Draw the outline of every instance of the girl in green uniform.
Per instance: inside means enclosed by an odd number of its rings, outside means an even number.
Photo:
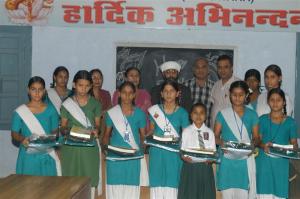
[[[78,127],[88,129],[97,139],[100,125],[101,108],[101,104],[94,98],[90,96],[89,92],[92,87],[92,79],[89,71],[82,70],[77,72],[73,79],[73,83],[74,95],[66,99],[62,105],[61,110],[61,126],[63,130],[68,130],[73,127]],[[99,177],[100,157],[99,146],[95,145],[94,147],[74,146],[65,145],[61,149],[62,176],[85,176],[90,177],[91,181],[92,189],[92,197],[94,197],[95,187],[97,187],[99,183]]]

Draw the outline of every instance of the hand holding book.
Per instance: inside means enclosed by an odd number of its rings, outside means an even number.
[[[21,143],[23,146],[27,148],[29,144],[29,138],[27,137],[26,139],[25,137]]]
[[[263,150],[267,153],[269,153],[269,148],[274,144],[272,142],[268,142],[263,145]]]
[[[90,133],[91,133],[91,134],[94,138],[98,138],[99,136],[99,130],[97,129],[92,129]]]
[[[192,159],[188,156],[183,155],[181,156],[184,161],[190,163],[192,163]]]

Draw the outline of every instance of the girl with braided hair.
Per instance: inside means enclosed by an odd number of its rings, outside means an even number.
[[[264,72],[264,76],[265,86],[268,92],[264,92],[260,94],[257,100],[257,105],[256,110],[258,115],[260,116],[264,114],[266,114],[270,112],[270,108],[268,104],[267,96],[269,91],[274,88],[280,88],[282,83],[282,73],[281,69],[278,65],[272,64],[267,67]],[[286,105],[287,115],[292,116],[293,114],[293,103],[289,96],[285,93]]]
[[[271,112],[263,115],[259,118],[259,132],[261,140],[259,154],[256,159],[257,185],[258,199],[269,199],[288,198],[289,184],[289,159],[268,155],[269,147],[275,144],[285,145],[292,144],[294,149],[298,149],[297,142],[297,129],[295,120],[291,117],[287,115],[285,93],[279,88],[273,88],[268,92],[267,99]]]

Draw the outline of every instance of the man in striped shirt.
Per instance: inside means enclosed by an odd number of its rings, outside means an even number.
[[[209,79],[209,66],[208,61],[204,58],[200,57],[195,61],[192,68],[194,76],[194,78],[189,80],[185,82],[185,86],[189,87],[191,91],[191,96],[193,104],[198,103],[196,102],[201,102],[206,105],[207,109],[207,114],[206,125],[211,128],[210,124],[211,118],[212,105],[213,105],[211,97],[212,89],[214,85],[213,81]]]

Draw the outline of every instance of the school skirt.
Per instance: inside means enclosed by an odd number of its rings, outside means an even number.
[[[214,176],[212,166],[211,164],[201,163],[190,163],[184,162],[182,167],[179,186],[178,191],[178,199],[215,199],[216,197],[216,193]]]

